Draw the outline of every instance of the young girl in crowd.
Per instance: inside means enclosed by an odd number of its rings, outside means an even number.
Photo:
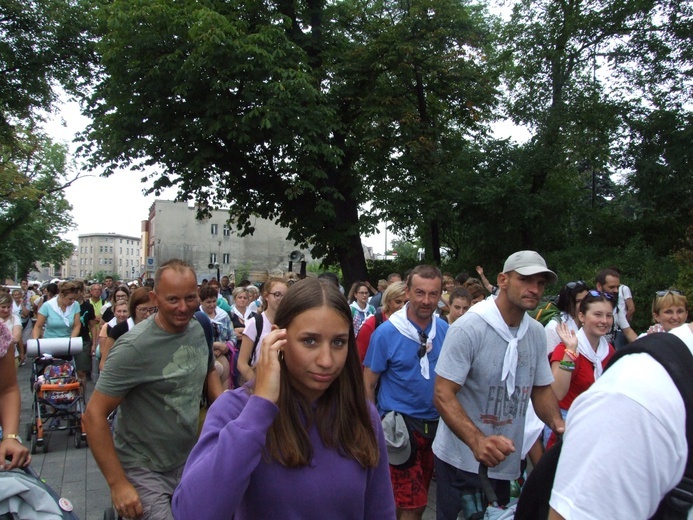
[[[552,388],[558,400],[562,415],[565,419],[572,402],[592,385],[601,375],[609,360],[615,353],[614,347],[606,341],[605,336],[612,328],[615,302],[611,294],[592,290],[587,293],[580,303],[578,317],[582,327],[576,332],[569,327],[567,323],[560,323],[556,329],[562,342],[555,349],[551,357],[551,366],[554,377]],[[553,440],[549,440],[549,446],[553,444]]]
[[[262,342],[255,381],[234,391],[223,393],[210,408],[199,440],[189,457],[180,483],[173,497],[172,508],[175,518],[215,519],[232,517],[236,520],[255,518],[316,519],[395,519],[395,510],[384,438],[377,411],[367,403],[348,304],[337,288],[314,279],[304,279],[292,285],[278,309],[274,329]]]
[[[108,354],[118,338],[130,330],[137,324],[143,321],[153,314],[157,312],[150,299],[149,293],[152,290],[148,287],[141,287],[132,292],[128,305],[129,316],[124,322],[118,323],[114,326],[107,329],[107,337],[100,347],[100,351],[97,357],[99,358],[99,370],[102,371]]]
[[[560,323],[565,323],[569,329],[577,332],[580,328],[578,315],[579,311],[580,303],[587,293],[589,289],[584,281],[574,281],[566,284],[560,291],[556,303],[556,307],[561,311],[560,315],[551,320],[546,324],[545,329],[547,340],[548,355],[551,356],[556,347],[561,341],[556,329]]]
[[[350,291],[351,311],[355,334],[358,335],[361,327],[366,320],[371,316],[375,314],[375,308],[367,302],[370,295],[369,286],[364,282],[356,282]]]
[[[243,381],[249,381],[254,378],[254,367],[258,358],[261,344],[264,337],[270,333],[280,301],[287,292],[287,286],[284,279],[274,277],[267,280],[263,286],[263,293],[264,311],[260,314],[250,318],[246,321],[246,325],[242,337],[241,347],[239,351],[237,366],[240,376]],[[257,336],[257,319],[262,320],[261,334],[258,340]]]

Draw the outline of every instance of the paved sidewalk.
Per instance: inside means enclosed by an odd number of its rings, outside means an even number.
[[[47,484],[61,496],[68,499],[73,505],[75,514],[82,520],[101,520],[105,509],[110,507],[110,490],[89,449],[83,443],[80,449],[74,448],[74,438],[65,431],[47,432],[45,438],[48,443],[48,453],[44,454],[42,446],[37,448],[37,453],[32,456],[31,466]],[[22,398],[22,406],[20,432],[24,436],[27,426],[32,420],[32,409],[33,395],[29,385],[31,370],[30,361],[24,366],[19,368],[18,377]],[[429,495],[429,504],[423,517],[424,520],[435,520],[435,495],[436,485],[433,481]],[[94,384],[89,382],[87,388],[87,397],[93,392]]]
[[[110,504],[110,492],[105,480],[94,460],[90,450],[82,443],[81,449],[74,448],[74,436],[69,436],[67,431],[46,432],[44,442],[48,441],[48,453],[43,453],[43,447],[38,447],[36,454],[32,455],[31,466],[47,484],[61,496],[68,499],[73,505],[75,514],[82,520],[102,520],[104,511]],[[24,436],[28,425],[32,422],[32,410],[33,394],[30,387],[31,366],[29,360],[26,365],[19,368],[18,377],[22,398],[22,406],[20,432]],[[90,382],[87,389],[87,395],[91,393],[94,385]]]

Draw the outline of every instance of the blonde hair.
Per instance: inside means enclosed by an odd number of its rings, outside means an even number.
[[[390,312],[390,303],[394,300],[405,295],[406,283],[402,281],[392,282],[387,288],[384,292],[382,298],[382,310],[385,314]]]

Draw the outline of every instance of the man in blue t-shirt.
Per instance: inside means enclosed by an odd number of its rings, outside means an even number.
[[[442,291],[442,273],[434,266],[420,265],[412,270],[407,280],[406,297],[410,302],[395,313],[373,333],[364,362],[364,378],[368,397],[375,402],[375,390],[378,383],[377,405],[381,416],[392,410],[402,414],[410,432],[410,442],[415,453],[405,468],[390,465],[398,519],[421,519],[428,500],[428,491],[433,471],[433,455],[431,447],[439,419],[439,415],[433,403],[435,368],[448,325],[434,314]]]

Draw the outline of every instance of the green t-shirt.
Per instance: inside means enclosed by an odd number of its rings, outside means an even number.
[[[200,399],[206,375],[215,365],[209,366],[209,351],[203,328],[196,320],[192,320],[187,330],[180,334],[171,334],[158,327],[153,316],[139,324],[118,339],[109,353],[104,369],[96,385],[98,391],[110,397],[124,397],[119,407],[114,437],[116,451],[123,468],[141,467],[160,472],[168,471],[184,464],[197,438]]]

